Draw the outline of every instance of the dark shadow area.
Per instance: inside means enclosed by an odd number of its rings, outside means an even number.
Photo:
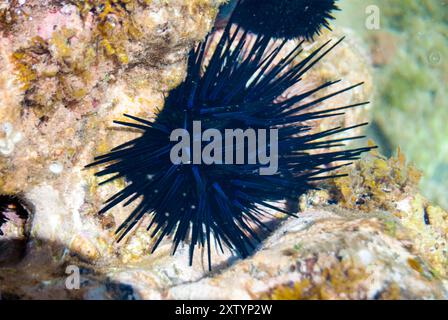
[[[114,281],[107,276],[93,269],[94,265],[88,263],[89,259],[75,252],[66,253],[67,249],[64,245],[40,239],[33,239],[27,245],[24,253],[21,248],[15,240],[0,240],[0,254],[9,254],[12,260],[6,261],[0,266],[0,300],[82,300],[86,299],[97,300],[134,300],[139,299],[139,294],[131,285]],[[79,271],[79,288],[73,288],[73,279],[74,275],[73,266]],[[60,260],[54,258],[58,256]]]
[[[31,220],[34,213],[34,208],[32,204],[26,200],[24,196],[20,195],[0,195],[0,266],[7,266],[16,263],[22,259],[25,253],[26,245],[29,237]],[[8,240],[8,246],[2,241],[6,239]]]
[[[392,157],[395,150],[394,146],[390,143],[389,139],[380,125],[377,121],[372,121],[370,125],[367,130],[369,131],[367,133],[369,137],[370,137],[374,140],[377,145],[378,143],[379,151],[380,153],[387,157]]]

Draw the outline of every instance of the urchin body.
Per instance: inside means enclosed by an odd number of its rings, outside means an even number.
[[[276,38],[284,38],[289,39],[298,38],[311,39],[315,36],[320,34],[321,28],[325,28],[330,29],[329,21],[333,19],[332,12],[338,9],[336,5],[336,0],[241,0],[234,16],[235,21],[248,31],[259,35],[263,35]]]

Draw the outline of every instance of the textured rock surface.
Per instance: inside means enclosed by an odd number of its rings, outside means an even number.
[[[435,274],[447,277],[448,247],[447,239],[448,217],[447,212],[439,207],[433,205],[418,193],[418,189],[421,173],[412,166],[407,164],[404,155],[398,150],[397,156],[389,159],[383,157],[376,153],[372,153],[369,157],[350,168],[343,170],[339,173],[349,176],[333,181],[335,187],[334,194],[341,207],[368,213],[377,210],[386,211],[399,220],[401,224],[407,228],[410,235],[413,239],[415,249],[430,262]]]
[[[4,269],[2,273],[2,291],[6,297],[16,295],[22,298],[57,298],[110,299],[252,299],[256,298],[277,299],[438,299],[447,298],[448,293],[441,277],[435,272],[415,245],[413,232],[402,226],[399,220],[388,213],[380,212],[362,215],[358,212],[339,209],[333,206],[322,209],[309,209],[300,214],[300,218],[287,220],[269,237],[252,257],[242,261],[227,261],[210,274],[198,263],[189,268],[185,262],[188,255],[186,251],[173,258],[162,254],[145,258],[136,263],[114,268],[88,266],[78,261],[81,271],[81,288],[77,290],[65,290],[66,275],[63,267],[45,272],[41,267],[38,273],[35,265],[39,261],[24,261],[18,269]]]
[[[423,262],[408,249],[411,243],[405,232],[391,237],[387,232],[387,226],[381,218],[374,215],[361,218],[352,212],[336,214],[329,211],[317,211],[311,210],[301,214],[300,218],[286,222],[264,243],[263,248],[250,259],[238,263],[215,277],[203,279],[197,282],[173,287],[168,290],[167,297],[177,299],[250,299],[263,297],[270,298],[309,299],[372,299],[388,294],[393,287],[399,288],[396,298],[446,298],[446,292],[440,280],[435,279]],[[281,292],[290,288],[292,289],[290,295]]]
[[[448,224],[448,213],[429,204],[418,192],[416,186],[419,175],[412,167],[406,165],[404,157],[400,154],[396,158],[386,159],[374,153],[366,159],[343,171],[348,177],[331,181],[325,190],[311,192],[301,197],[299,218],[286,220],[264,241],[253,255],[245,260],[237,260],[229,254],[214,255],[215,264],[213,272],[209,272],[201,252],[196,253],[193,267],[188,266],[188,246],[182,247],[177,256],[170,256],[171,246],[166,242],[156,254],[131,259],[125,263],[112,264],[98,258],[98,243],[79,236],[73,241],[72,250],[55,251],[56,245],[44,240],[34,240],[29,244],[28,253],[20,263],[0,270],[0,288],[4,298],[127,299],[418,299],[448,299],[446,275],[446,232]],[[81,269],[81,284],[78,290],[67,290],[69,264]],[[132,245],[140,246],[138,237],[134,237],[126,249],[132,252]]]
[[[99,219],[94,215],[111,190],[119,187],[112,185],[97,191],[97,182],[91,171],[83,171],[84,166],[93,160],[94,156],[137,134],[111,127],[113,119],[119,119],[125,112],[150,118],[155,109],[163,106],[164,94],[183,80],[185,69],[185,56],[194,44],[205,36],[212,26],[220,1],[191,0],[187,1],[78,1],[27,1],[22,5],[15,1],[1,1],[1,12],[15,19],[3,21],[9,25],[0,29],[0,119],[1,124],[0,147],[0,194],[12,195],[19,194],[32,203],[31,242],[37,246],[35,239],[44,239],[48,244],[58,244],[56,251],[66,249],[84,254],[94,261],[101,258],[106,260],[118,254],[113,248],[115,220],[111,217]],[[134,249],[121,251],[124,260],[145,253]]]

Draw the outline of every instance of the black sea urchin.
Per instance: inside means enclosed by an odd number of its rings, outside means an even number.
[[[315,35],[319,35],[321,28],[324,27],[330,30],[329,21],[335,18],[330,14],[335,10],[338,10],[334,0],[241,0],[237,10],[234,16],[235,21],[244,28],[256,34],[261,34],[278,38],[284,38],[288,39],[297,38],[312,39]]]
[[[97,157],[91,166],[106,165],[96,176],[114,175],[101,184],[125,177],[127,186],[108,200],[100,213],[104,213],[120,203],[128,205],[141,197],[141,202],[116,231],[120,241],[145,216],[151,216],[150,228],[156,240],[152,250],[156,249],[162,239],[170,235],[174,244],[173,255],[181,241],[189,242],[191,264],[196,245],[207,249],[210,267],[211,239],[222,250],[224,245],[243,257],[248,256],[260,240],[258,231],[269,230],[263,219],[272,210],[293,215],[282,207],[281,201],[290,199],[296,201],[301,194],[313,187],[311,182],[327,178],[326,174],[342,163],[354,160],[371,148],[363,148],[347,150],[329,149],[343,146],[345,141],[362,137],[330,138],[329,137],[365,124],[344,128],[340,127],[312,134],[309,120],[342,115],[344,110],[365,104],[334,107],[321,111],[311,110],[322,102],[359,85],[354,85],[320,98],[312,99],[315,93],[339,81],[328,82],[308,91],[279,102],[277,98],[289,88],[299,82],[302,76],[337,45],[327,42],[301,61],[297,61],[301,51],[301,43],[282,58],[280,54],[288,41],[274,42],[268,37],[251,35],[229,23],[218,42],[210,36],[189,54],[187,79],[168,95],[165,106],[153,121],[125,115],[135,122],[115,121],[120,125],[141,130],[142,135],[113,149],[110,153]],[[192,135],[195,123],[200,122],[203,130],[215,128],[219,134],[229,129],[277,130],[278,170],[270,175],[259,175],[263,165],[259,162],[249,164],[248,153],[240,164],[202,163],[194,161],[179,163],[173,162],[170,154],[177,142],[170,141],[171,132],[180,128]],[[248,149],[244,142],[233,140],[230,147]],[[190,155],[195,152],[194,142],[183,151]],[[273,155],[272,138],[266,149]],[[214,51],[209,59],[207,53],[213,47]],[[207,146],[203,139],[199,147]]]

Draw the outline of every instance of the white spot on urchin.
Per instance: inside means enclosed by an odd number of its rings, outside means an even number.
[[[14,132],[14,129],[12,124],[8,122],[6,122],[1,125],[0,129],[4,132],[6,138],[0,139],[0,153],[6,156],[11,155],[14,150],[15,144],[16,144],[21,141],[23,135],[19,132]]]
[[[57,174],[58,174],[62,173],[64,168],[62,164],[57,162],[53,162],[55,163],[50,164],[49,169],[52,173]]]
[[[26,2],[26,0],[18,0],[19,5],[21,5],[21,6],[25,4]]]

